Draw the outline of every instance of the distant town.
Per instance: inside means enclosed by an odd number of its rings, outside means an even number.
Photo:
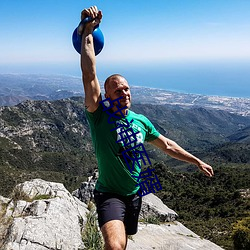
[[[74,96],[83,96],[83,88],[81,78],[77,77],[60,75],[48,75],[16,74],[0,74],[0,106],[12,106],[17,104],[26,100],[54,100],[68,98]],[[181,107],[188,108],[193,106],[198,107],[209,108],[226,111],[244,116],[250,116],[250,98],[229,97],[217,96],[211,96],[196,94],[175,92],[162,89],[153,88],[138,86],[131,86],[131,90],[133,103],[160,105],[173,105]],[[101,82],[102,93],[104,93],[103,82]]]
[[[210,96],[195,94],[191,94],[175,92],[160,89],[143,87],[136,86],[132,86],[132,95],[133,101],[141,103],[148,103],[160,105],[164,105],[166,104],[179,106],[184,107],[198,106],[206,108],[210,108],[227,111],[233,113],[239,114],[243,116],[250,116],[250,98],[227,97],[217,96]]]

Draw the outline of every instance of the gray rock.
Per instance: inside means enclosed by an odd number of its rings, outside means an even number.
[[[222,248],[211,242],[207,240],[201,238],[188,229],[179,222],[175,221],[175,222],[166,223],[161,225],[145,224],[139,223],[138,233],[131,238],[128,242],[127,250],[153,250],[151,249],[160,250],[222,250]]]
[[[160,221],[162,222],[173,221],[177,219],[178,215],[176,212],[166,206],[158,197],[151,193],[150,194],[143,196],[141,212],[140,213],[140,219],[145,219],[149,217],[155,217]]]
[[[76,197],[83,202],[87,204],[89,201],[93,201],[94,197],[94,193],[95,185],[99,175],[98,172],[98,170],[96,169],[93,174],[94,175],[87,178],[89,179],[85,182],[82,182],[80,186],[77,190],[73,191],[72,194],[75,198]]]
[[[5,217],[11,214],[10,218],[11,222],[8,228],[8,232],[3,242],[0,242],[1,249],[6,250],[34,250],[57,249],[68,250],[83,249],[84,245],[82,241],[81,233],[83,225],[86,220],[85,216],[88,211],[86,205],[75,198],[68,192],[62,184],[58,183],[47,182],[39,179],[34,180],[17,185],[13,193],[14,200],[8,204],[7,211]]]

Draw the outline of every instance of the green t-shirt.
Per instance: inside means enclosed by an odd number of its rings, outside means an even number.
[[[108,192],[115,193],[126,196],[129,195],[134,194],[138,191],[139,187],[137,184],[137,177],[139,176],[141,169],[141,165],[134,161],[130,161],[126,158],[129,163],[129,167],[122,153],[126,150],[131,157],[132,150],[130,150],[133,146],[135,150],[143,149],[140,145],[146,141],[151,141],[159,137],[160,133],[155,128],[151,122],[143,115],[134,113],[135,112],[129,110],[127,115],[125,117],[117,116],[112,117],[103,110],[103,106],[99,105],[98,109],[95,112],[91,113],[86,110],[86,115],[90,126],[92,139],[98,163],[99,177],[96,184],[96,189],[101,192]],[[129,131],[126,135],[125,130]],[[135,136],[129,136],[133,133]],[[127,136],[127,140],[123,138]],[[112,112],[109,109],[108,112]],[[147,154],[141,154],[145,156]]]

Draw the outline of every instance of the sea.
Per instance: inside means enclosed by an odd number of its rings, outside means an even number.
[[[164,89],[177,92],[198,94],[205,95],[250,98],[250,63],[215,63],[197,64],[193,63],[187,64],[180,64],[144,65],[137,65],[132,67],[129,65],[121,67],[112,73],[120,73],[125,76],[131,85],[143,86]]]
[[[235,97],[250,98],[250,60],[246,61],[242,61],[196,62],[133,62],[133,60],[130,62],[99,62],[97,57],[97,72],[99,80],[103,82],[110,75],[116,73],[122,74],[128,81],[130,85],[156,88],[183,93],[199,94],[203,95]],[[0,67],[0,73],[21,73],[44,74],[55,74],[68,75],[81,78],[81,73],[79,65],[79,60],[71,64],[41,65],[23,65],[15,68],[11,67],[8,68]]]

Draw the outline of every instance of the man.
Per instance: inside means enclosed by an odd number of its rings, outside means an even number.
[[[109,105],[105,106],[102,100],[99,82],[96,73],[96,65],[92,34],[94,27],[100,23],[102,18],[102,13],[95,6],[82,10],[82,19],[90,16],[93,20],[85,25],[85,27],[80,26],[79,31],[82,35],[81,68],[85,94],[85,99],[86,115],[90,125],[92,138],[98,163],[99,177],[95,189],[95,200],[97,207],[99,225],[105,241],[105,249],[125,249],[127,242],[127,235],[135,234],[137,231],[138,218],[141,205],[141,197],[138,195],[139,187],[137,179],[140,173],[140,164],[136,163],[132,163],[129,149],[139,146],[141,151],[144,140],[151,143],[172,157],[184,161],[197,165],[200,170],[207,176],[213,176],[213,171],[212,167],[208,165],[182,148],[173,141],[165,137],[159,133],[145,116],[137,114],[129,110],[131,105],[131,95],[128,83],[124,77],[118,74],[110,76],[105,82],[105,98],[109,101]],[[136,140],[128,142],[121,140],[125,131],[125,128],[135,135]],[[127,165],[126,156],[131,160]],[[122,153],[127,152],[127,155]]]

